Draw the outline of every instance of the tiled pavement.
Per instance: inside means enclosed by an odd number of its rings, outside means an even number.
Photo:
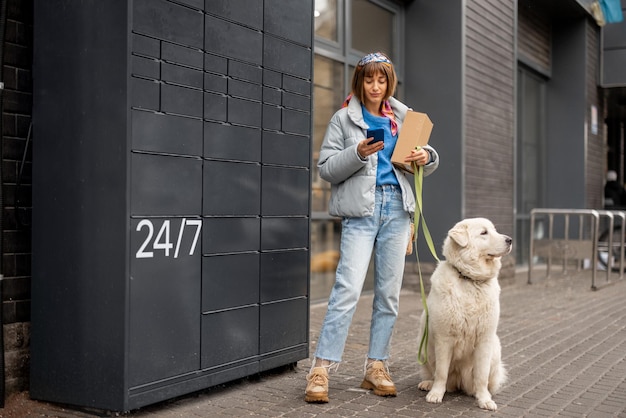
[[[626,417],[626,278],[594,291],[590,290],[590,275],[589,271],[581,273],[536,280],[532,285],[526,285],[526,273],[518,274],[517,278],[502,287],[499,334],[510,380],[494,398],[499,410],[494,413],[479,409],[473,398],[459,393],[446,394],[442,404],[430,404],[425,401],[425,393],[416,389],[420,380],[417,367],[418,323],[422,310],[420,294],[406,289],[402,294],[399,319],[394,334],[390,371],[398,389],[398,396],[394,398],[381,398],[359,388],[367,346],[372,297],[368,293],[362,297],[353,321],[342,364],[337,372],[331,374],[330,404],[308,404],[303,401],[306,374],[310,366],[310,360],[301,360],[295,369],[278,370],[147,407],[121,415],[131,417],[211,417],[215,416],[316,417],[450,417],[454,416],[541,417]],[[90,411],[81,411],[42,402],[26,401],[22,417],[90,417],[109,414]],[[311,353],[326,309],[325,304],[311,305]],[[0,409],[0,417],[10,416]]]

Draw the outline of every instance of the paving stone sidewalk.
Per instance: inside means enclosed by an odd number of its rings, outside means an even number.
[[[589,272],[539,280],[531,285],[526,285],[526,274],[519,274],[514,283],[503,286],[501,297],[501,314],[499,330],[504,360],[507,365],[510,380],[494,398],[499,410],[494,413],[479,409],[473,398],[459,393],[446,394],[442,404],[430,404],[425,401],[425,393],[416,389],[420,380],[417,362],[418,324],[422,309],[419,293],[407,290],[402,292],[399,320],[395,329],[390,370],[399,392],[396,398],[381,398],[359,388],[367,347],[372,297],[368,293],[362,297],[353,321],[342,364],[337,372],[331,374],[330,404],[308,404],[303,401],[306,374],[310,367],[310,360],[301,360],[296,367],[274,371],[147,407],[119,416],[168,418],[173,417],[253,416],[276,417],[443,417],[463,416],[474,417],[626,417],[626,278],[592,292]],[[28,401],[22,417],[88,417],[108,415],[91,411],[81,411],[42,402]],[[312,354],[326,307],[322,304],[311,305],[311,350]]]

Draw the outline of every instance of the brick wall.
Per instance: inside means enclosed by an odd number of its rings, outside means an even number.
[[[604,90],[597,86],[598,78],[600,57],[599,59],[600,31],[593,20],[588,19],[586,23],[587,44],[586,51],[587,56],[586,67],[586,91],[588,104],[586,114],[588,142],[587,140],[585,181],[586,193],[586,208],[600,208],[604,205],[602,199],[606,168],[606,148],[604,132]],[[591,109],[593,105],[596,109],[597,132],[593,132]]]
[[[4,277],[2,284],[3,312],[5,347],[5,377],[7,393],[23,390],[28,386],[30,318],[30,267],[31,251],[30,228],[31,190],[31,158],[32,140],[27,147],[32,105],[32,87],[31,70],[33,49],[32,42],[32,16],[33,4],[32,0],[8,0],[6,31],[4,49],[3,81],[6,87],[3,96],[2,133],[2,193],[3,197],[2,242],[2,273]]]
[[[525,64],[543,74],[549,74],[551,70],[551,64],[552,44],[551,35],[551,24],[547,15],[543,14],[526,4],[522,4],[518,9],[518,58]]]
[[[495,1],[467,3],[465,66],[465,133],[465,171],[466,207],[468,216],[483,216],[491,219],[502,233],[512,235],[514,229],[513,220],[513,191],[511,186],[514,182],[513,143],[515,125],[514,112],[515,106],[514,97],[516,62],[514,53],[515,45],[515,3]]]

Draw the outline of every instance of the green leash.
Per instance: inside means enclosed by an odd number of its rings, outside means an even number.
[[[425,314],[425,328],[420,342],[418,354],[418,363],[422,365],[428,363],[428,355],[427,351],[428,341],[429,316],[426,297],[421,270],[417,245],[419,225],[420,220],[424,231],[424,236],[431,253],[435,259],[439,262],[431,235],[427,226],[423,213],[422,197],[423,179],[423,170],[414,161],[413,164],[416,199],[417,209],[416,213],[417,219],[414,226],[415,230],[415,251],[420,282],[421,297]]]

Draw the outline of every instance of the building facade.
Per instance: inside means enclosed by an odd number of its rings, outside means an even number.
[[[607,32],[623,38],[623,23],[599,26],[591,13],[591,1],[482,1],[442,2],[415,1],[403,2],[368,2],[355,0],[350,2],[317,1],[325,10],[324,22],[332,22],[339,27],[332,31],[316,20],[314,119],[314,160],[323,136],[326,122],[348,92],[350,72],[359,56],[367,51],[361,44],[369,32],[371,49],[384,48],[383,38],[398,67],[400,82],[397,95],[415,110],[428,113],[435,126],[429,142],[440,152],[441,166],[424,184],[424,213],[438,249],[450,225],[465,217],[482,216],[492,219],[499,230],[515,238],[514,257],[506,257],[503,278],[512,277],[516,266],[524,266],[528,261],[530,209],[539,207],[562,208],[603,208],[602,192],[606,170],[615,168],[622,159],[616,147],[623,132],[620,102],[622,79],[610,86],[601,81],[601,69],[615,75],[616,68],[624,68],[619,40],[603,41]],[[325,298],[328,294],[333,278],[332,249],[338,235],[337,222],[324,216],[328,187],[313,174],[312,234],[318,239],[312,243],[312,297]],[[366,29],[372,22],[362,18],[364,12],[377,14],[376,22],[386,22],[378,28],[390,30],[381,36]],[[420,260],[432,264],[429,252],[424,250]],[[415,260],[407,258],[408,275],[413,271]],[[339,34],[331,43],[327,33]],[[355,34],[366,34],[353,41]]]
[[[334,277],[340,228],[338,220],[327,216],[329,185],[320,180],[315,167],[326,124],[348,94],[351,73],[360,56],[375,49],[388,53],[397,67],[400,82],[396,96],[416,110],[427,113],[435,124],[430,142],[440,153],[441,167],[424,182],[424,213],[438,250],[449,227],[464,217],[483,216],[491,219],[501,232],[514,237],[515,255],[507,258],[502,280],[512,277],[516,266],[524,266],[528,262],[529,213],[532,208],[602,208],[605,171],[616,170],[624,183],[624,130],[626,90],[625,23],[598,24],[591,12],[591,0],[463,0],[430,1],[426,0],[300,0],[297,7],[312,9],[313,53],[313,78],[310,98],[298,91],[294,98],[310,101],[311,131],[296,136],[311,136],[310,259],[310,301],[327,298]],[[46,210],[32,206],[32,148],[38,146],[30,128],[33,104],[32,59],[37,60],[38,49],[33,48],[33,8],[40,0],[4,0],[5,17],[2,60],[3,102],[2,133],[2,290],[6,389],[13,392],[29,388],[31,305],[31,211]],[[161,0],[172,5],[202,9],[201,1]],[[422,243],[419,257],[427,266],[434,263]],[[273,0],[249,0],[248,7],[272,6]],[[278,19],[286,19],[278,8],[266,7]],[[414,270],[415,258],[407,258],[407,274]],[[290,109],[281,102],[270,104],[277,109]],[[229,42],[214,31],[215,42]],[[227,16],[225,21],[242,21]]]

